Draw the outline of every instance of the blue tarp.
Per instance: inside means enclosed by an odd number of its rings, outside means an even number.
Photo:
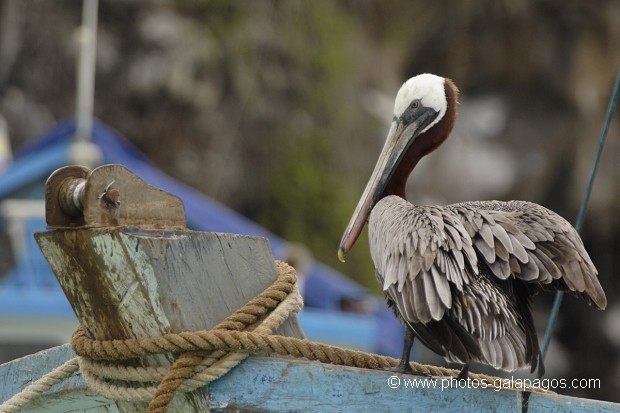
[[[146,182],[156,187],[176,195],[184,202],[189,228],[194,230],[245,234],[264,237],[268,239],[275,256],[278,259],[286,244],[284,240],[236,212],[163,173],[132,145],[113,130],[99,121],[95,121],[91,140],[101,149],[104,163],[124,165]],[[42,137],[29,143],[16,152],[13,162],[0,177],[0,200],[15,196],[19,192],[38,183],[40,187],[50,173],[57,169],[70,163],[70,147],[75,131],[75,122],[71,120],[59,123],[48,133]],[[369,291],[320,262],[315,261],[307,273],[304,289],[304,299],[307,306],[330,310],[339,310],[341,302],[367,299],[370,295]],[[380,298],[372,296],[378,303],[375,314],[377,325],[377,345],[373,350],[381,353],[395,355],[399,353],[402,327],[381,302]],[[0,314],[8,309],[1,304],[9,293],[6,281],[0,288]],[[27,196],[44,197],[41,189]],[[17,262],[15,271],[19,271],[23,263]],[[7,278],[16,282],[16,273]],[[41,253],[37,251],[32,254],[39,254],[37,260],[42,260]],[[44,230],[44,227],[32,229]],[[34,244],[29,247],[36,248]]]

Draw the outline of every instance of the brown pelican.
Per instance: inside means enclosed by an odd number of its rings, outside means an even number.
[[[338,253],[342,261],[357,239],[364,225],[368,220],[370,250],[377,277],[390,306],[404,323],[406,331],[402,359],[395,371],[413,373],[409,363],[409,354],[415,336],[426,346],[449,361],[462,364],[461,378],[467,377],[470,362],[475,361],[508,371],[530,366],[533,373],[538,365],[538,377],[545,373],[530,307],[532,296],[540,290],[551,291],[560,290],[575,294],[600,309],[606,308],[606,297],[597,278],[597,272],[574,228],[563,218],[540,205],[523,201],[486,201],[466,202],[444,206],[417,206],[405,200],[405,189],[408,176],[421,158],[437,148],[449,136],[455,122],[458,90],[451,80],[430,74],[423,74],[407,80],[397,93],[391,127],[375,168],[342,238]]]

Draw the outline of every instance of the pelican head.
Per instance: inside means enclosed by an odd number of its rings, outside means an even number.
[[[458,91],[451,80],[431,74],[422,74],[411,78],[403,84],[396,95],[393,118],[385,143],[374,170],[341,240],[338,252],[339,259],[343,261],[346,254],[352,247],[359,235],[372,209],[379,200],[388,195],[397,195],[404,198],[407,178],[417,163],[421,158],[435,149],[446,139],[454,124]]]

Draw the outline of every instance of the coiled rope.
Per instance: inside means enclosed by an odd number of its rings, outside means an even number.
[[[279,276],[272,285],[236,312],[210,330],[188,332],[136,339],[100,341],[92,339],[81,326],[76,329],[72,337],[72,345],[77,356],[41,378],[0,406],[0,413],[14,413],[29,402],[35,400],[53,386],[76,373],[79,368],[87,385],[102,396],[117,401],[150,401],[148,413],[165,413],[170,402],[177,392],[189,392],[220,378],[253,352],[265,352],[305,358],[312,361],[363,368],[375,369],[398,366],[399,360],[389,357],[317,343],[304,339],[271,335],[291,314],[296,313],[302,308],[303,303],[296,285],[296,275],[294,269],[286,263],[276,261]],[[125,362],[158,354],[179,354],[171,365],[140,367],[126,365]],[[451,369],[420,364],[412,362],[411,366],[416,371],[433,376],[456,377],[460,371]],[[469,378],[478,382],[497,383],[498,377],[470,373]],[[540,391],[535,387],[519,388],[519,390]]]

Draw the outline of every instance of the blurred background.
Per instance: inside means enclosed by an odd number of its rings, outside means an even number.
[[[339,240],[374,165],[389,126],[394,96],[404,79],[426,71],[453,79],[460,89],[459,119],[450,140],[419,164],[409,182],[409,197],[413,202],[442,204],[479,199],[521,199],[540,203],[574,222],[582,199],[614,79],[620,64],[620,3],[616,0],[474,0],[458,2],[444,0],[228,1],[117,0],[100,2],[96,48],[94,116],[123,136],[159,170],[252,221],[286,242],[276,254],[293,260],[316,260],[343,274],[367,291],[370,298],[339,301],[338,310],[362,315],[377,311],[375,305],[383,306],[364,236],[341,265],[335,256]],[[80,41],[81,1],[0,0],[0,171],[34,153],[38,141],[76,113],[77,62]],[[620,251],[620,116],[615,115],[581,236],[596,265],[610,304],[602,313],[569,296],[564,301],[547,360],[549,377],[601,378],[600,389],[570,389],[560,393],[620,402],[620,306],[618,302]],[[20,316],[0,314],[1,362],[69,338],[59,333],[37,341],[42,322],[34,315],[25,334]],[[0,290],[19,261],[20,226],[16,224],[32,205],[3,203],[3,224],[0,236]],[[553,295],[535,297],[535,317],[541,341]],[[32,199],[31,186],[1,191],[0,200]],[[415,357],[422,362],[444,363],[420,348]],[[402,339],[396,334],[394,340],[397,355]],[[75,320],[64,321],[69,332]]]

